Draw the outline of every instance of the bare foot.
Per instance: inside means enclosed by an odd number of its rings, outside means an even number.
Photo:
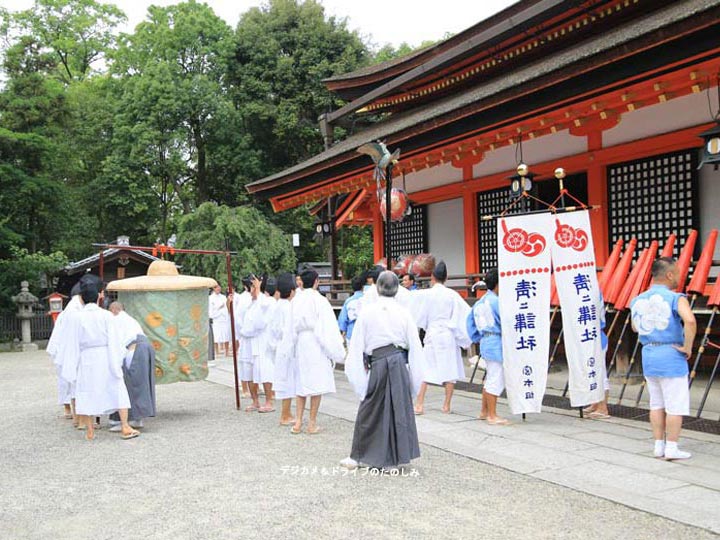
[[[123,428],[121,436],[121,438],[125,440],[135,438],[139,436],[140,432],[134,429],[130,428]]]
[[[414,408],[414,411],[416,415],[423,415],[424,413],[424,407],[420,405],[416,405]]]
[[[294,417],[291,417],[287,418],[281,418],[280,421],[280,425],[283,426],[287,426],[292,424],[295,423],[295,419]]]
[[[300,434],[302,431],[302,424],[299,424],[296,422],[291,429],[291,433],[294,434]]]
[[[308,425],[306,432],[311,435],[318,434],[321,430],[320,426],[314,425]]]
[[[90,441],[94,440],[95,436],[94,429],[91,423],[86,429],[86,440]]]
[[[488,418],[488,421],[487,419],[489,425],[508,425],[509,421],[506,419],[499,417],[494,417],[492,418]]]
[[[583,409],[584,414],[588,414],[594,412],[596,409],[597,408],[595,404],[593,404]]]
[[[444,414],[448,414],[451,413],[451,409],[449,405],[443,405],[442,409],[441,409]]]
[[[477,418],[482,421],[483,421],[487,420],[487,416],[488,415],[480,413]]]

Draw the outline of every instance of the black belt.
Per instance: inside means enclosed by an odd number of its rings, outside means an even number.
[[[363,354],[363,358],[366,369],[371,369],[372,362],[378,360],[391,356],[398,353],[407,353],[407,350],[393,345],[387,345],[382,347],[374,349],[370,355],[366,354]],[[405,360],[406,364],[408,361],[407,356],[406,354]]]

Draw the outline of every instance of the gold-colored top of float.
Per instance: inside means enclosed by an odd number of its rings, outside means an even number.
[[[173,262],[162,260],[151,262],[146,276],[142,276],[113,281],[108,284],[107,290],[112,291],[166,291],[213,288],[218,285],[214,279],[205,277],[181,275]]]

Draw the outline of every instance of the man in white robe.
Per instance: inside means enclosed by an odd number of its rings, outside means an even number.
[[[230,356],[229,349],[231,338],[229,314],[227,304],[227,297],[221,293],[221,289],[218,284],[213,290],[209,297],[209,316],[212,326],[213,338],[215,345],[215,354],[218,358],[224,349],[225,357]]]
[[[121,302],[116,301],[110,304],[109,309],[114,316],[122,344],[126,347],[127,352],[124,359],[123,368],[124,378],[131,405],[129,413],[129,425],[134,428],[144,428],[143,419],[156,416],[155,383],[155,352],[139,323],[125,311]],[[110,417],[111,432],[121,432],[121,424],[118,413],[113,413]]]
[[[277,305],[272,318],[268,325],[269,334],[268,349],[273,355],[274,373],[274,383],[273,388],[277,399],[281,400],[281,406],[280,425],[285,426],[292,425],[296,421],[291,410],[292,401],[296,395],[296,366],[294,351],[292,347],[292,340],[286,337],[290,335],[291,311],[291,303],[295,293],[295,281],[293,275],[289,273],[283,273],[278,276],[276,293]]]
[[[86,426],[86,438],[90,440],[94,439],[94,429],[92,417],[119,411],[122,427],[122,438],[127,439],[137,437],[140,433],[128,425],[129,396],[124,382],[122,367],[125,351],[114,317],[110,312],[102,309],[97,304],[101,283],[96,276],[86,275],[81,280],[81,292],[84,308],[69,315],[67,322],[68,339],[64,340],[57,353],[62,366],[62,377],[67,381],[75,384],[76,412],[80,418],[80,422]]]
[[[261,355],[265,353],[265,344],[263,336],[267,322],[267,310],[271,307],[266,297],[261,291],[261,281],[256,277],[252,275],[251,294],[252,301],[250,306],[244,314],[242,326],[240,330],[240,347],[238,357],[238,362],[241,381],[248,383],[252,404],[245,408],[245,412],[255,412],[260,410],[258,385],[255,381],[259,374],[258,372]]]
[[[319,281],[317,272],[313,270],[306,270],[301,275],[304,289],[295,295],[292,305],[292,320],[291,335],[297,360],[297,377],[296,386],[297,400],[296,421],[291,430],[294,435],[302,432],[304,410],[308,396],[310,399],[310,411],[307,434],[317,434],[320,430],[317,424],[317,417],[322,395],[335,392],[335,384],[333,368],[335,362],[341,361],[345,355],[343,342],[333,310],[328,300],[317,291]]]
[[[83,306],[82,300],[80,295],[79,284],[76,284],[71,292],[72,298],[63,311],[58,316],[46,348],[46,351],[51,357],[55,366],[58,379],[58,404],[64,406],[64,414],[66,419],[72,419],[76,428],[78,424],[74,409],[74,386],[62,378],[62,366],[59,362],[60,359],[57,354],[63,340],[67,338],[67,334],[63,327],[66,320],[70,313],[81,310]]]
[[[385,271],[380,274],[377,283],[379,298],[358,316],[350,343],[345,368],[345,372],[357,395],[362,400],[357,414],[351,456],[341,461],[341,465],[351,469],[363,464],[378,468],[395,467],[406,464],[420,456],[419,447],[412,402],[413,395],[417,394],[423,380],[422,369],[423,352],[415,322],[409,311],[397,302],[395,298],[400,283],[393,272]]]
[[[433,271],[430,290],[410,292],[422,300],[416,303],[417,310],[416,317],[417,326],[425,330],[424,347],[424,382],[418,395],[415,410],[416,414],[424,414],[424,399],[429,383],[445,386],[445,398],[442,413],[451,413],[451,401],[456,381],[465,377],[464,365],[460,349],[467,349],[472,343],[467,331],[466,323],[470,308],[463,298],[455,291],[443,285],[447,278],[447,268],[444,262],[440,260]]]
[[[235,290],[228,295],[228,308],[231,301],[233,312],[235,329],[236,349],[239,355],[240,347],[240,333],[244,317],[252,302],[252,298],[250,291],[252,283],[249,276],[242,279],[242,291],[239,295]],[[247,399],[251,397],[247,381],[242,381],[242,397]]]
[[[277,304],[274,295],[276,291],[276,283],[273,277],[264,277],[261,283],[261,296],[262,306],[261,315],[264,319],[264,326],[258,337],[260,344],[260,353],[253,365],[253,381],[257,386],[261,385],[265,396],[265,404],[258,409],[258,413],[265,413],[274,412],[273,397],[274,365],[274,350],[270,342],[271,338],[269,327],[274,315]]]

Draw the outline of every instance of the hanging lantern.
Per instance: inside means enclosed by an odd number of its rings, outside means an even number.
[[[704,144],[701,151],[699,167],[700,168],[707,164],[714,165],[714,169],[717,170],[720,165],[720,121],[716,126],[700,134],[699,137],[703,138]]]
[[[409,202],[408,195],[403,189],[393,188],[391,192],[391,221],[401,221],[408,214]],[[380,209],[383,219],[387,219],[386,210],[386,201],[383,196],[380,200]]]

